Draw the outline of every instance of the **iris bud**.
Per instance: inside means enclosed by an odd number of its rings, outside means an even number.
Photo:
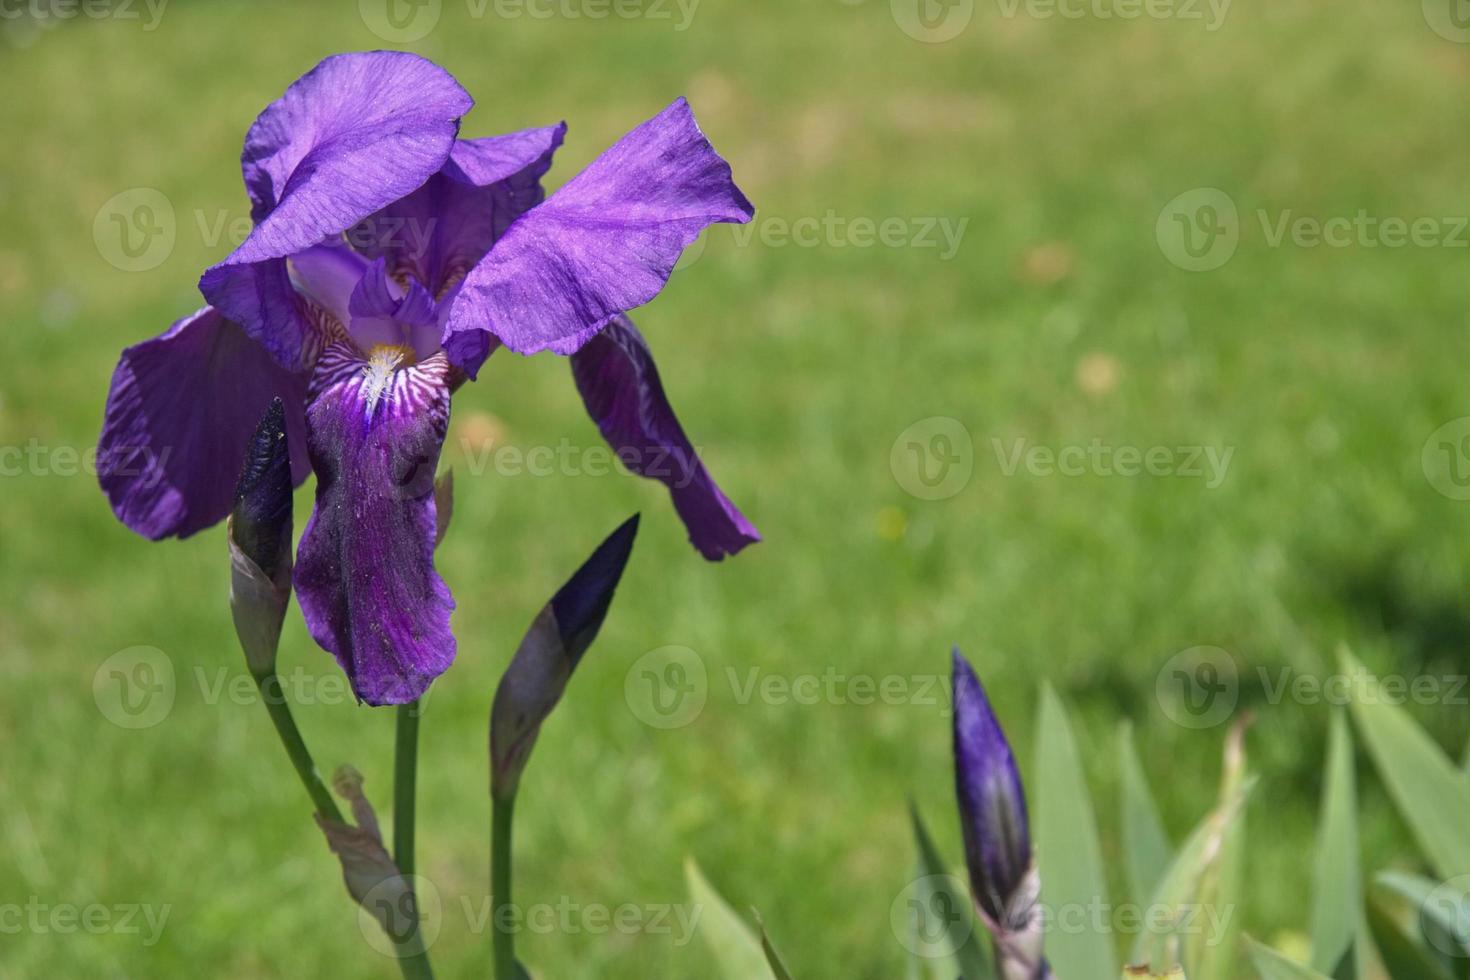
[[[1031,980],[1048,975],[1043,955],[1039,908],[1040,878],[1034,866],[1024,791],[1012,751],[978,677],[958,649],[953,652],[954,748],[956,790],[972,893],[986,925],[993,934],[1000,974],[1009,980]]]
[[[499,684],[492,708],[490,732],[491,781],[493,795],[500,800],[513,796],[541,725],[557,704],[575,667],[590,646],[604,620],[630,554],[639,523],[636,514],[614,531],[542,609],[528,630]]]
[[[236,504],[227,524],[231,564],[231,607],[236,631],[252,673],[259,678],[274,672],[279,638],[291,591],[292,485],[289,447],[282,401],[276,398],[262,418],[247,447],[244,466],[236,492]]]
[[[282,400],[276,398],[260,421],[247,447],[244,467],[237,485],[235,506],[231,518],[231,540],[269,577],[274,577],[281,564],[290,564],[290,538],[292,523],[292,484],[290,454]]]

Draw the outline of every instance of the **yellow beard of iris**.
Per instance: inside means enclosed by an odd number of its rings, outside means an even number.
[[[414,351],[406,345],[386,345],[378,344],[370,350],[365,368],[361,391],[365,404],[365,415],[370,421],[377,405],[390,388],[395,372],[401,367],[411,365],[414,361]]]

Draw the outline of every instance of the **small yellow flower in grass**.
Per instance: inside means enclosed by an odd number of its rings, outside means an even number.
[[[880,538],[889,541],[897,541],[903,539],[908,526],[908,520],[906,514],[899,508],[895,506],[888,506],[879,510],[876,516],[876,529]]]
[[[1076,384],[1087,395],[1098,396],[1107,395],[1116,388],[1122,370],[1117,359],[1108,353],[1094,352],[1085,356],[1078,362],[1075,373]]]

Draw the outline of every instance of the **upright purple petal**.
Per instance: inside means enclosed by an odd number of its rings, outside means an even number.
[[[309,361],[313,330],[308,316],[290,304],[281,287],[289,284],[283,258],[339,235],[364,218],[418,188],[444,165],[452,150],[461,117],[474,103],[453,77],[433,63],[411,53],[379,51],[331,56],[288,88],[282,98],[268,106],[247,133],[241,166],[257,226],[228,259],[204,273],[199,285],[206,298],[263,343],[282,364],[297,370]]]
[[[683,249],[711,222],[748,222],[754,209],[734,184],[728,164],[716,154],[700,130],[687,103],[681,99],[625,136],[549,199],[516,222],[467,277],[449,318],[448,333],[489,332],[514,351],[527,355],[547,348],[565,355],[577,350],[618,314],[649,302],[663,287]]]
[[[455,602],[435,569],[433,558],[437,520],[433,480],[449,419],[448,360],[443,353],[393,373],[386,389],[373,386],[374,375],[355,350],[338,341],[324,350],[312,379],[308,417],[308,435],[312,463],[318,478],[316,507],[299,545],[294,581],[302,611],[314,640],[337,657],[360,699],[372,705],[404,703],[419,697],[452,662],[457,647],[448,622]]]
[[[410,345],[418,358],[427,358],[440,349],[439,313],[435,301],[417,279],[409,279],[406,288],[388,277],[384,258],[374,260],[358,283],[348,301],[349,316],[346,321],[350,335],[363,350],[371,350],[374,345]]]
[[[667,398],[647,344],[629,318],[620,315],[571,357],[573,376],[591,417],[622,462],[632,471],[668,485],[676,509],[689,532],[691,541],[706,559],[717,560],[736,553],[749,544],[761,540],[759,532],[717,487],[680,425]]]
[[[1006,924],[1006,912],[1031,867],[1032,853],[1024,792],[1013,754],[978,677],[957,648],[953,654],[954,746],[956,788],[971,885],[975,899],[992,922]]]
[[[175,322],[164,334],[124,350],[113,376],[99,442],[98,469],[100,483],[120,521],[152,540],[174,535],[185,537],[219,522],[230,512],[249,439],[274,398],[281,397],[291,444],[294,480],[298,485],[310,471],[305,451],[304,380],[283,370],[258,343],[210,307]]]
[[[473,268],[514,220],[546,197],[540,182],[565,134],[565,124],[492,137],[457,141],[445,166],[418,189],[363,220],[348,232],[348,239],[367,256],[385,258],[394,277],[407,274],[421,281],[436,298]]]
[[[345,326],[350,322],[350,301],[359,284],[372,266],[368,259],[350,247],[345,240],[315,246],[293,254],[289,260],[291,282],[297,291],[303,294]]]
[[[236,252],[240,262],[287,255],[342,232],[366,216],[415,190],[442,167],[452,151],[461,118],[474,104],[470,96],[445,69],[410,52],[376,51],[330,56],[289,87],[281,98],[266,108],[247,132],[241,166],[257,227]]]

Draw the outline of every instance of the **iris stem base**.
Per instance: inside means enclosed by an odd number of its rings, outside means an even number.
[[[416,783],[419,720],[422,712],[420,701],[416,700],[398,706],[396,718],[394,788],[393,849],[394,862],[403,878],[411,880],[415,873]],[[413,927],[401,943],[399,965],[405,980],[432,980],[433,974],[423,940],[417,906],[415,902]]]
[[[502,798],[492,796],[493,822],[491,848],[491,889],[493,909],[492,919],[495,980],[516,980],[517,972],[514,949],[514,937],[511,912],[512,902],[512,863],[511,859],[513,812],[515,798],[513,794]]]

